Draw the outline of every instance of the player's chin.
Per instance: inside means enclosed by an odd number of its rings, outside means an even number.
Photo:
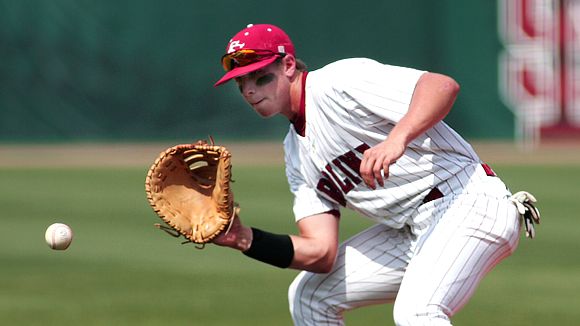
[[[252,105],[252,106],[256,113],[262,117],[263,118],[269,118],[275,115],[276,115],[277,111],[265,105],[261,105],[261,103],[256,104],[258,105]]]

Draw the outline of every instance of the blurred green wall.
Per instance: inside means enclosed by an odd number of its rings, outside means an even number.
[[[199,139],[210,134],[219,139],[282,139],[289,123],[279,116],[268,122],[256,116],[243,102],[234,85],[214,89],[213,84],[222,74],[219,59],[229,38],[248,23],[273,23],[285,29],[294,40],[299,57],[313,70],[335,60],[347,57],[365,56],[390,64],[409,66],[452,75],[463,87],[454,109],[446,121],[468,138],[513,138],[513,116],[500,100],[497,89],[497,58],[500,47],[497,35],[496,2],[487,0],[455,1],[307,1],[277,2],[273,1],[115,0],[92,1],[74,0],[0,0],[0,141],[30,141]]]

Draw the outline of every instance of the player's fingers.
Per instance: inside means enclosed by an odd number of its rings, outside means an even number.
[[[384,186],[384,181],[382,173],[381,173],[383,169],[383,165],[381,160],[377,160],[374,165],[373,168],[373,178],[376,179],[377,183],[382,187]]]
[[[390,166],[392,163],[385,161],[383,163],[383,180],[389,179],[388,178],[389,176]]]
[[[365,154],[361,163],[360,169],[360,173],[364,181],[371,189],[375,189],[374,179],[372,171],[372,167],[374,164],[374,159],[367,154],[367,152],[365,152]]]

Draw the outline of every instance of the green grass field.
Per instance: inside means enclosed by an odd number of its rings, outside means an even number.
[[[291,270],[282,270],[253,261],[232,250],[213,246],[199,251],[191,245],[183,245],[152,226],[158,219],[146,202],[143,188],[146,167],[131,168],[0,168],[0,203],[2,218],[0,245],[0,325],[290,325],[286,294],[287,286],[298,272]],[[544,223],[538,227],[536,240],[521,239],[517,252],[488,275],[468,305],[453,320],[455,325],[578,325],[580,318],[580,260],[578,256],[580,233],[578,217],[580,210],[580,166],[515,166],[493,166],[513,190],[529,190],[539,198]],[[257,167],[235,166],[234,171],[236,200],[242,204],[241,216],[246,223],[276,232],[294,232],[291,210],[291,199],[282,167]],[[365,308],[345,314],[349,325],[392,325],[391,305]],[[75,232],[74,241],[68,251],[51,251],[44,241],[44,232],[47,226],[56,221],[69,224]],[[346,238],[370,224],[352,214],[344,213],[341,237]]]

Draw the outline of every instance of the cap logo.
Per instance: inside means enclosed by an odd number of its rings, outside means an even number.
[[[226,52],[231,53],[236,51],[236,48],[242,49],[245,45],[245,43],[240,43],[240,41],[236,40],[237,41],[232,41],[229,45],[228,51]]]

